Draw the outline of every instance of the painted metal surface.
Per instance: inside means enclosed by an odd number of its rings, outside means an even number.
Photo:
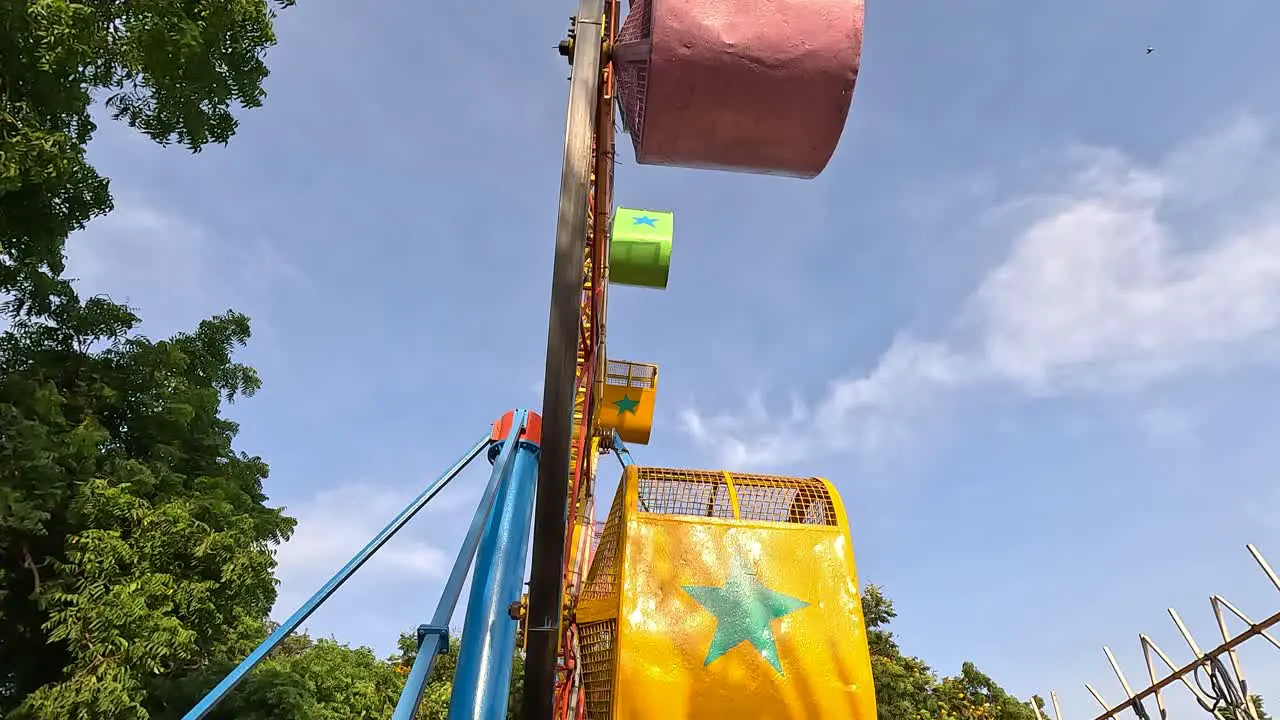
[[[636,465],[624,441],[615,432],[612,441],[614,452],[620,463],[623,469]]]
[[[657,365],[610,359],[607,364],[606,374],[602,381],[602,399],[598,423],[600,429],[616,432],[625,442],[643,445],[649,442],[653,424],[657,387],[658,370]]]
[[[876,716],[870,664],[850,544],[840,531],[826,528],[779,528],[731,521],[637,516],[629,523],[626,553],[637,561],[629,564],[623,579],[615,720],[743,718],[839,718],[873,720]]]
[[[619,62],[619,94],[638,163],[813,178],[825,168],[837,146],[847,119],[860,65],[865,8],[863,0],[635,0],[623,24],[614,58]]]
[[[520,602],[525,562],[528,552],[538,460],[538,444],[527,440],[517,441],[512,466],[499,491],[499,502],[489,519],[480,545],[467,608],[448,716],[450,720],[504,720],[507,712],[518,621],[509,614],[510,605]]]
[[[613,720],[778,718],[838,718],[875,720],[876,709],[869,654],[852,546],[842,505],[830,484],[817,478],[791,478],[628,466],[577,614],[591,658],[586,668],[588,704],[596,703],[593,715]]]
[[[419,646],[391,720],[412,720],[416,717],[427,681],[437,656],[447,650],[449,626],[464,584],[470,570],[504,481],[513,471],[518,438],[530,435],[533,427],[541,427],[538,414],[516,409],[495,422],[491,439],[503,440],[497,459],[491,457],[493,468],[464,540],[460,548],[430,623],[419,627]]]
[[[609,279],[611,283],[664,290],[668,284],[674,229],[674,214],[669,212],[620,208],[615,211],[612,225],[610,243]]]
[[[605,0],[580,0],[577,12],[561,177],[542,400],[543,434],[535,504],[535,520],[529,590],[527,663],[521,717],[525,720],[552,720],[555,710],[556,669],[561,629],[565,551],[569,505],[573,419],[577,379],[577,348],[581,320],[582,270],[586,242],[594,154],[593,143],[601,85]]]

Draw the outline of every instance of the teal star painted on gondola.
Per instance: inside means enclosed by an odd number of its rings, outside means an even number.
[[[622,398],[612,403],[617,409],[618,415],[621,416],[627,413],[636,414],[636,408],[640,401],[631,399],[625,394]]]
[[[763,585],[741,559],[735,558],[723,587],[683,586],[684,591],[716,618],[716,629],[703,666],[709,665],[743,642],[747,642],[781,675],[782,671],[772,626],[773,621],[808,606],[807,602],[769,589]]]
[[[646,215],[634,217],[633,220],[633,225],[645,225],[656,228],[656,224],[657,218],[650,217]]]

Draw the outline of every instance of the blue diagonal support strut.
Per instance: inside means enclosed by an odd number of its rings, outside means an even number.
[[[516,441],[514,466],[503,480],[497,506],[488,520],[478,552],[477,573],[472,581],[450,702],[448,720],[505,720],[507,713],[518,622],[509,611],[520,599],[531,534],[535,484],[539,459],[539,446],[531,437]],[[512,440],[503,445],[503,452],[511,450]]]
[[[491,443],[487,433],[462,458],[412,501],[382,530],[248,656],[184,716],[182,720],[201,720],[282,640],[298,627],[434,497]]]
[[[393,720],[414,720],[436,656],[446,649],[448,625],[453,615],[465,581],[486,530],[501,489],[508,484],[515,465],[517,440],[525,424],[527,412],[520,410],[515,413],[511,429],[494,464],[490,478],[445,586],[430,625],[425,626],[425,633],[393,715]]]
[[[612,442],[615,454],[624,469],[627,467],[635,464],[629,450],[620,436],[615,431],[612,437]]]

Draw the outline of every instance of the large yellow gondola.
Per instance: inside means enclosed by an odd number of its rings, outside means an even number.
[[[849,530],[838,494],[826,480],[629,466],[625,471],[577,609],[587,716],[591,720],[738,720],[742,718],[875,720],[876,714],[870,662]]]

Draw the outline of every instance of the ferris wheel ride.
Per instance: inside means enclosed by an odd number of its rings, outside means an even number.
[[[643,444],[649,440],[657,367],[607,359],[604,335],[608,282],[664,289],[669,275],[673,214],[617,208],[613,213],[614,103],[618,105],[638,163],[812,177],[825,168],[843,132],[860,63],[864,8],[862,2],[732,0],[708,3],[683,0],[636,0],[621,24],[619,0],[581,0],[568,37],[559,46],[572,65],[567,114],[544,384],[543,452],[540,464],[530,593],[525,604],[527,656],[523,717],[529,720],[583,718],[586,708],[580,641],[574,616],[593,555],[586,540],[593,533],[596,460],[601,449],[617,449],[628,435]],[[601,406],[621,403],[612,419],[600,415]],[[626,414],[628,400],[645,405],[639,413]]]
[[[654,364],[611,358],[605,348],[609,284],[662,289],[668,284],[674,236],[674,212],[614,206],[615,104],[639,164],[813,178],[827,166],[844,130],[861,61],[864,0],[633,0],[624,19],[619,0],[580,0],[568,37],[558,47],[571,66],[556,233],[541,414],[518,408],[501,416],[457,463],[427,488],[190,711],[183,720],[206,718],[243,678],[470,463],[484,453],[494,467],[433,617],[418,628],[418,643],[393,720],[415,718],[436,657],[452,650],[450,624],[468,575],[471,581],[448,712],[449,720],[499,720],[508,716],[513,653],[522,646],[526,662],[520,716],[525,720],[679,720],[877,717],[868,648],[847,515],[833,484],[819,478],[639,466],[626,446],[650,442],[659,375]],[[603,525],[595,521],[597,459],[610,451],[619,458],[623,473]],[[530,549],[529,594],[520,592]]]

